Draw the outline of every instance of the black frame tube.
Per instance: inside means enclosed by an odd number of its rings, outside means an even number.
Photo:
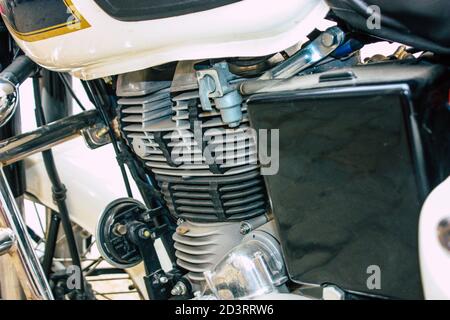
[[[51,269],[54,257],[57,241],[59,229],[61,222],[61,220],[58,214],[52,210],[49,221],[49,227],[47,231],[43,261],[42,262],[44,273],[48,279],[51,274]]]
[[[103,106],[106,104],[100,101],[101,94],[94,81],[84,82],[83,81],[83,85],[91,101],[95,106],[108,129],[108,132],[115,152],[117,161],[123,178],[126,190],[128,197],[133,198],[133,196],[130,184],[126,170],[124,164],[119,159],[121,152],[115,135],[107,114]]]
[[[86,81],[82,83],[91,101],[99,112],[109,129],[111,140],[115,150],[118,162],[123,174],[125,183],[129,188],[129,181],[125,169],[126,162],[133,179],[134,179],[147,207],[155,212],[151,215],[154,225],[161,228],[161,232],[160,237],[166,251],[172,263],[175,264],[176,259],[172,235],[177,225],[171,221],[170,216],[166,213],[167,208],[163,205],[164,201],[159,192],[145,180],[145,173],[138,165],[132,155],[128,150],[126,145],[122,141],[118,141],[115,135],[109,119],[108,112],[112,113],[117,109],[117,105],[116,101],[107,95],[107,89],[105,83],[100,80]],[[133,198],[130,188],[128,196]]]
[[[81,271],[82,270],[81,261],[70,218],[66,202],[66,196],[67,190],[65,186],[62,182],[59,176],[51,149],[42,152],[47,173],[52,185],[53,200],[57,206],[63,229],[66,236],[67,243],[73,265],[79,268],[81,278],[79,291],[84,293],[85,289],[85,283],[83,275]],[[44,112],[42,105],[39,81],[39,79],[36,75],[33,79],[33,83],[35,99],[36,113],[36,118],[38,125],[45,126],[46,122]],[[50,249],[57,244],[49,244]],[[50,256],[51,252],[48,253]]]

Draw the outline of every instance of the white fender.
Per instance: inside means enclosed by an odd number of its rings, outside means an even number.
[[[443,219],[450,218],[450,178],[448,178],[431,193],[427,199],[422,209],[419,226],[419,245],[421,270],[425,299],[450,299],[450,251],[444,248],[438,240],[438,225]]]

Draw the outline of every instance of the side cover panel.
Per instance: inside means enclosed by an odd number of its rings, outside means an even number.
[[[369,93],[359,97],[349,97],[334,93],[327,97],[316,95],[289,98],[281,96],[268,100],[250,104],[251,117],[257,128],[280,129],[280,170],[277,175],[266,177],[269,193],[280,232],[282,244],[290,276],[295,282],[319,284],[331,283],[348,290],[409,299],[421,298],[420,276],[417,243],[417,235],[420,206],[406,131],[403,124],[403,113],[398,95],[392,94],[382,97],[373,96]],[[366,272],[373,265],[381,271],[381,287],[377,290],[370,290],[366,283],[370,275]]]
[[[449,168],[438,165],[449,162],[448,144],[448,121],[450,113],[447,107],[448,84],[445,80],[446,68],[423,65],[382,64],[348,69],[346,74],[355,74],[352,80],[331,81],[333,71],[322,77],[318,74],[296,78],[268,86],[270,92],[251,97],[247,105],[251,124],[257,129],[279,129],[280,137],[279,141],[280,169],[276,175],[265,176],[266,182],[290,277],[295,283],[334,284],[349,291],[406,299],[419,299],[423,297],[418,256],[418,224],[421,206],[429,190],[450,174]],[[378,271],[379,286],[371,287],[370,275]]]

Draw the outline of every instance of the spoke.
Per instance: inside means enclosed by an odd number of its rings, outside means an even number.
[[[102,293],[102,295],[113,295],[130,294],[134,294],[136,293],[137,295],[138,291],[136,290],[132,290],[130,291],[126,291],[110,292]]]
[[[96,240],[94,240],[86,249],[84,253],[81,256],[81,258],[85,258],[86,256],[90,251],[96,242]]]
[[[93,290],[92,290],[95,296],[96,295],[100,296],[106,299],[107,300],[112,300],[112,299],[101,293],[97,291]]]
[[[93,279],[89,279],[89,282],[94,282],[111,281],[123,281],[127,280],[131,281],[130,277],[124,277],[116,278],[112,277],[110,278],[105,278]],[[98,277],[100,276],[95,276]]]
[[[44,238],[46,234],[40,215],[39,214],[39,211],[37,207],[36,202],[32,201],[34,202],[32,202],[34,207],[37,218],[43,235]]]
[[[99,257],[96,261],[93,262],[85,268],[83,270],[86,274],[86,276],[89,276],[100,264],[101,263],[104,261],[103,257]]]

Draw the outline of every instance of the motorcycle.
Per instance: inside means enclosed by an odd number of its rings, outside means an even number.
[[[102,296],[93,288],[94,276],[126,275],[133,282],[128,291],[138,291],[139,297],[154,300],[185,299],[210,300],[275,299],[450,299],[449,217],[446,199],[450,186],[449,15],[447,0],[396,2],[381,0],[213,0],[127,0],[0,0],[0,128],[0,257],[0,297],[8,297],[13,289],[29,299],[94,299]],[[37,129],[21,133],[20,114],[24,112],[19,90],[30,77],[33,85]],[[41,237],[23,219],[23,197],[45,207],[45,229]],[[362,61],[360,50],[381,40],[403,44],[391,56],[375,55]],[[92,108],[85,106],[71,79],[79,79]],[[97,247],[99,257],[87,258]],[[13,265],[15,273],[5,273]],[[108,267],[99,267],[106,260]]]

